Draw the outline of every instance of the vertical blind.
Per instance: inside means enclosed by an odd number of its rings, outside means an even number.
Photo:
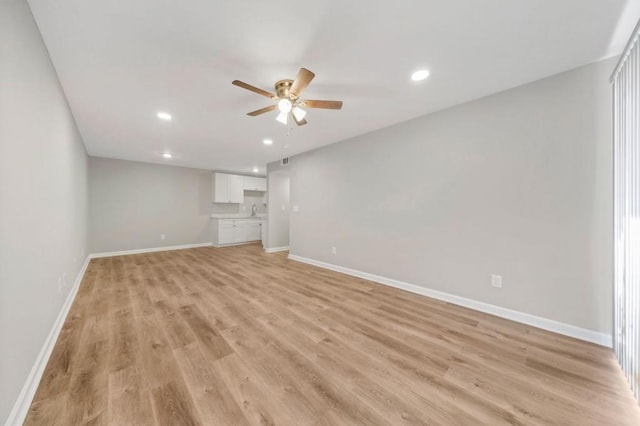
[[[640,122],[640,45],[638,41],[640,34],[640,21],[635,29],[611,78],[613,86],[614,134],[614,319],[614,350],[636,398],[638,400],[640,381]]]

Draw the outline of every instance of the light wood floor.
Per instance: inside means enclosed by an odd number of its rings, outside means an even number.
[[[409,424],[542,424],[581,425],[640,424],[639,412],[610,350],[388,287],[288,260],[285,254],[264,254],[258,245],[226,248],[203,248],[92,260],[49,362],[27,418],[26,425],[131,424],[204,425]]]

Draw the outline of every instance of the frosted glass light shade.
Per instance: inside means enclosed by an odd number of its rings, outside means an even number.
[[[280,113],[276,118],[277,121],[281,123],[286,125],[288,122],[288,113],[282,112],[280,112]]]
[[[286,113],[290,112],[292,108],[292,104],[290,100],[288,99],[280,99],[278,103],[278,108],[281,113]]]
[[[292,112],[295,117],[297,121],[299,121],[303,120],[306,115],[306,111],[298,107],[294,107],[292,111]]]

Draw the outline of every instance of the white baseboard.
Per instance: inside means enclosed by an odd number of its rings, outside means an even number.
[[[14,426],[22,425],[27,415],[45,369],[67,316],[75,298],[91,258],[91,256],[87,256],[65,301],[42,348],[13,407],[5,423],[5,426]]]
[[[284,251],[288,251],[289,250],[289,246],[282,246],[284,247],[266,248],[265,247],[265,252],[268,253],[272,253]]]
[[[211,241],[206,243],[188,244],[184,245],[170,246],[150,248],[140,249],[136,249],[119,251],[98,253],[90,254],[89,257],[93,259],[93,258],[97,258],[119,256],[126,255],[147,253],[165,251],[186,249],[202,247],[212,247]]]
[[[316,260],[290,254],[289,259],[346,274],[429,297],[458,305],[542,329],[612,348],[612,335],[583,328],[541,317],[466,298],[404,282]]]

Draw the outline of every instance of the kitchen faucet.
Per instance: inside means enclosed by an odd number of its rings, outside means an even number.
[[[251,212],[252,210],[251,216],[256,216],[257,212],[257,208],[255,204],[253,204],[252,207]]]

